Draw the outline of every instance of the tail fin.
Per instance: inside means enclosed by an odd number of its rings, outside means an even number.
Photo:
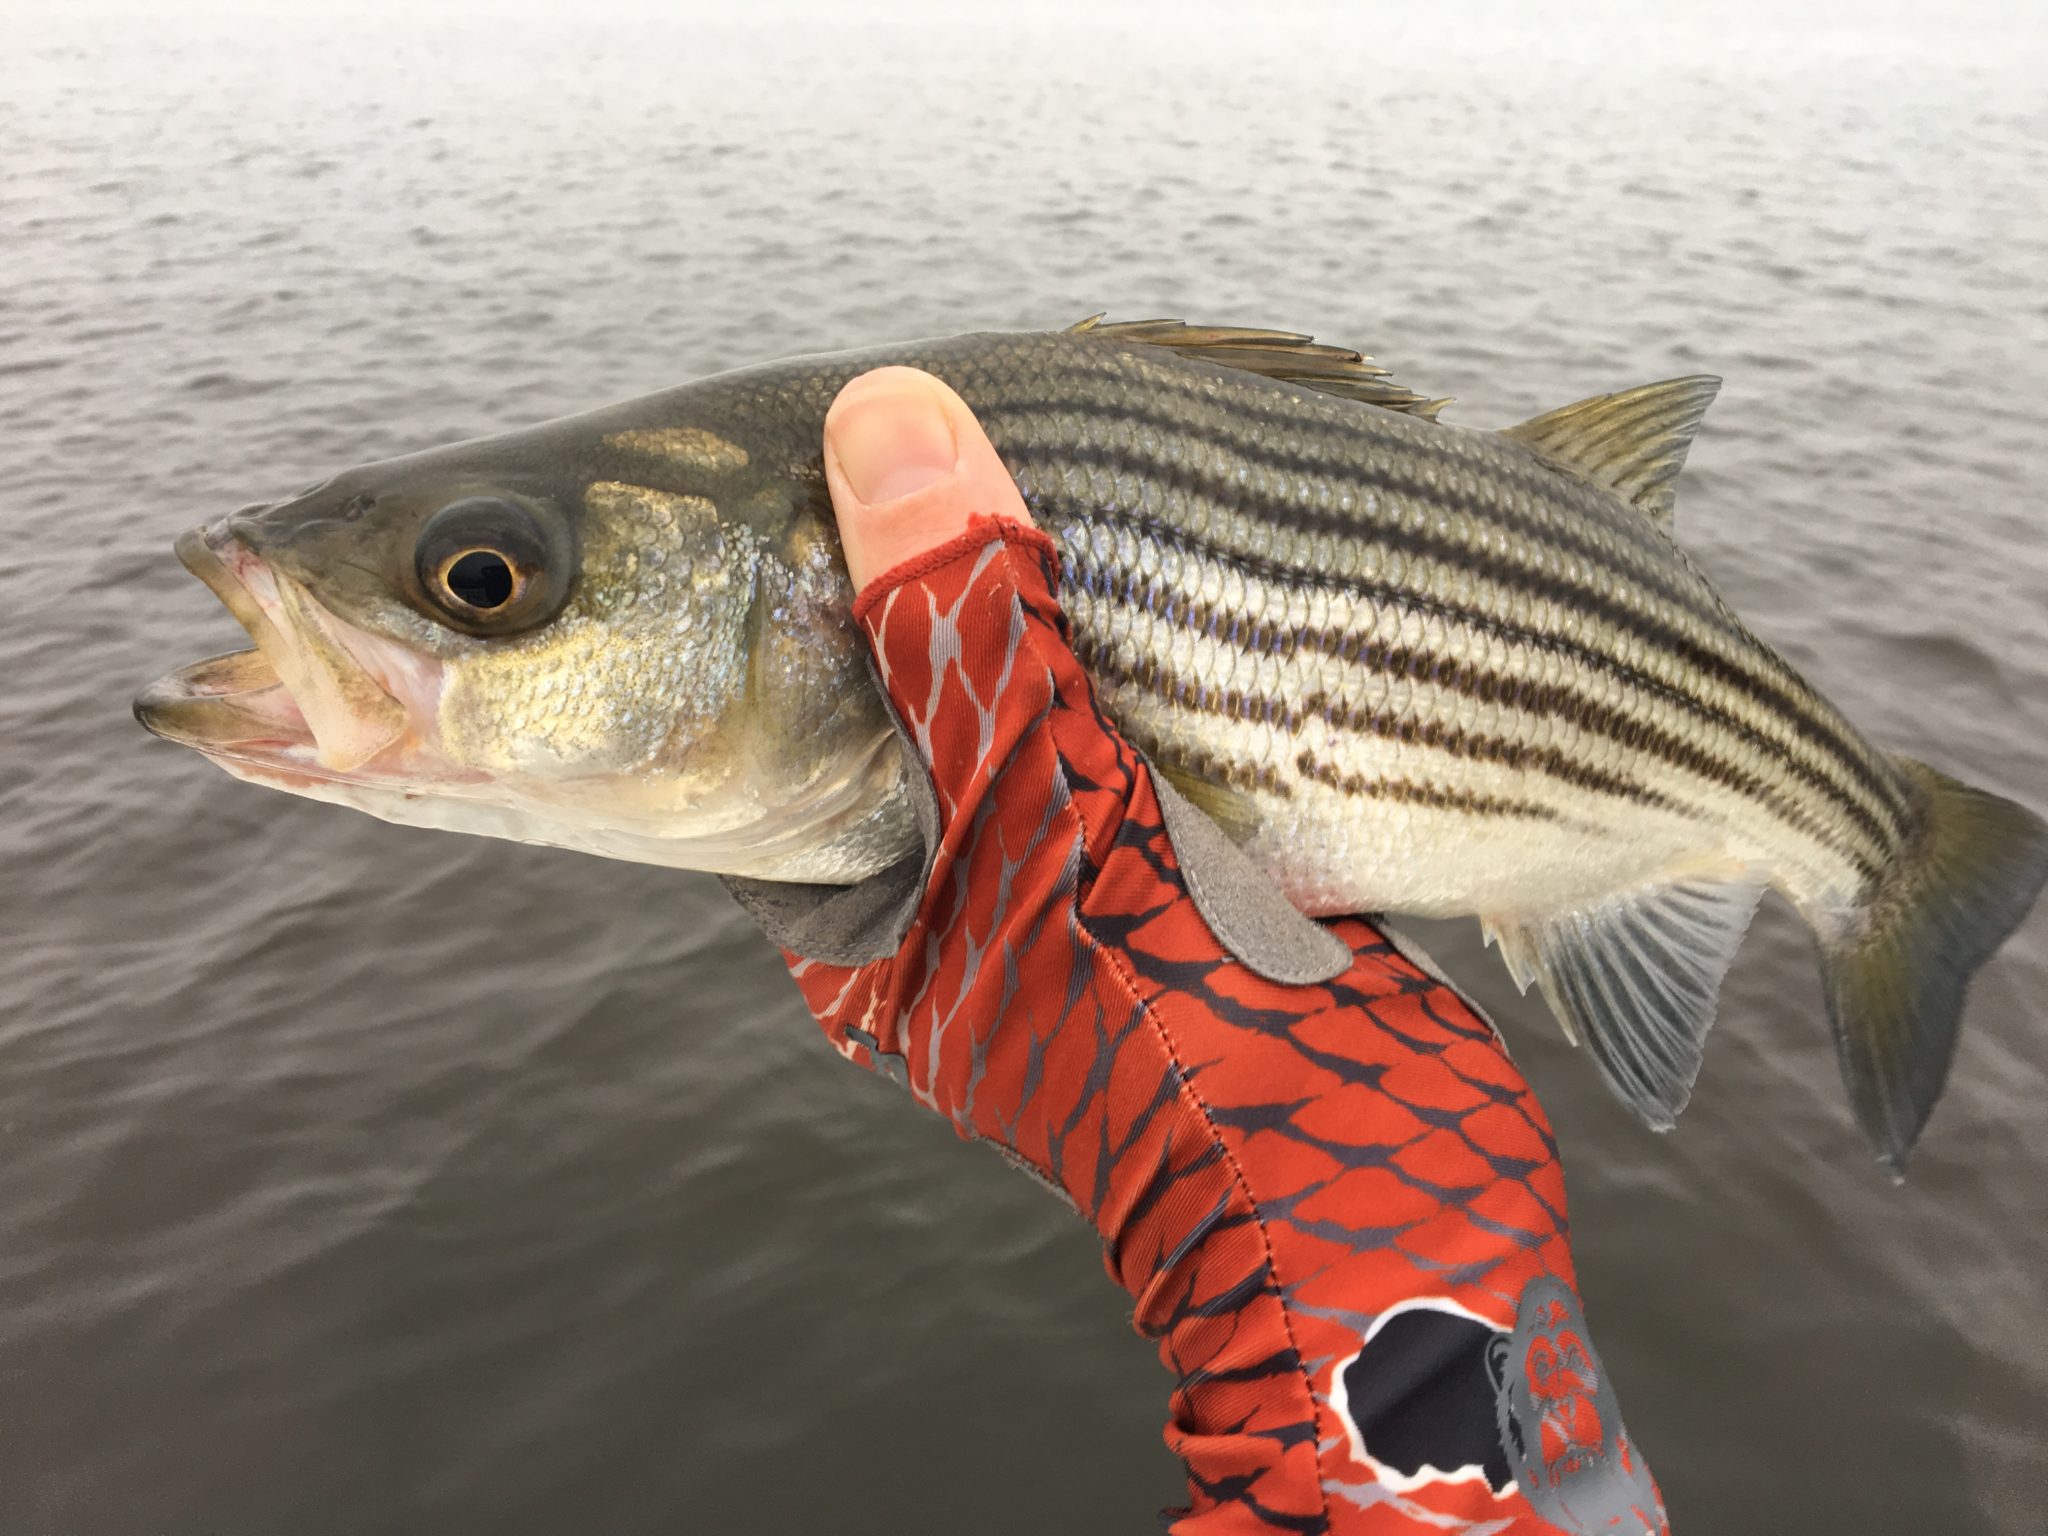
[[[1859,1125],[1887,1171],[1898,1177],[1946,1079],[1969,978],[2024,918],[2048,880],[2048,822],[2019,805],[1955,781],[1916,761],[1895,759],[1922,796],[1922,826],[1850,932],[1821,946],[1825,987],[1840,1063]]]

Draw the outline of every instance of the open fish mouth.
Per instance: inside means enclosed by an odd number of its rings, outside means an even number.
[[[151,733],[195,749],[239,776],[292,785],[321,781],[390,784],[421,778],[420,726],[430,723],[439,692],[439,664],[347,624],[319,604],[301,585],[269,565],[237,538],[227,521],[181,534],[174,548],[181,562],[219,598],[255,642],[254,649],[214,656],[174,671],[146,686],[134,701],[134,716]]]

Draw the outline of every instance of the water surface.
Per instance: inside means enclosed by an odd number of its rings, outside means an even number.
[[[774,959],[708,879],[386,825],[242,786],[133,727],[126,700],[146,677],[240,637],[168,553],[175,531],[361,461],[559,414],[764,357],[981,328],[1061,325],[1098,309],[1294,327],[1367,349],[1471,423],[1505,423],[1586,394],[1704,368],[1728,377],[1680,489],[1680,532],[1735,605],[1878,740],[2042,806],[2048,738],[2048,26],[2017,11],[1867,21],[1553,3],[1471,9],[1082,9],[1005,23],[763,10],[652,20],[587,6],[510,22],[395,6],[333,22],[0,12],[0,1320],[0,1530],[30,1533],[1134,1532],[1181,1491],[1159,1437],[1167,1387],[1082,1229],[1029,1184],[827,1050]],[[1696,1101],[1673,1137],[1642,1133],[1462,927],[1428,935],[1499,1016],[1561,1130],[1590,1314],[1682,1533],[2040,1533],[2048,1488],[2048,922],[2037,914],[1980,981],[1951,1086],[1901,1190],[1871,1169],[1840,1092],[1808,942],[1784,910],[1767,908],[1731,980]]]

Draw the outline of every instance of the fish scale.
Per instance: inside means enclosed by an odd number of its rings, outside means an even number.
[[[1476,699],[1487,708],[1550,717],[1571,709],[1570,730],[1590,740],[1594,769],[1611,767],[1630,747],[1669,760],[1687,752],[1689,743],[1669,725],[1679,710],[1648,699],[1641,714],[1629,717],[1588,697],[1588,690],[1544,681],[1540,649],[1510,646],[1496,634],[1452,627],[1423,611],[1415,645],[1401,645],[1402,605],[1392,602],[1350,605],[1342,622],[1317,622],[1315,615],[1273,631],[1293,655],[1311,650],[1341,668],[1341,676],[1313,675],[1312,686],[1347,703],[1372,696],[1376,680],[1391,676],[1429,684],[1444,694],[1439,706],[1460,718]],[[1105,566],[1101,546],[1083,536],[1068,545],[1068,578],[1087,598],[1076,622],[1095,654],[1122,659],[1128,679],[1132,611],[1160,619],[1156,590],[1117,585],[1115,570]],[[1259,652],[1269,585],[1255,582],[1256,604],[1206,606],[1199,594],[1186,599],[1180,626],[1200,641],[1212,641],[1218,632],[1241,637],[1251,625],[1250,652]],[[1158,669],[1178,681],[1160,694],[1184,702],[1189,685],[1202,695],[1244,692],[1231,659],[1243,652],[1229,650],[1193,676],[1166,656]],[[1260,702],[1296,714],[1315,699],[1296,696],[1284,687]],[[1772,806],[1810,832],[1816,825],[1796,804],[1779,797]],[[1142,713],[1145,700],[1138,698],[1129,706]],[[1390,729],[1403,717],[1389,716]]]
[[[1137,497],[1112,506],[1152,520],[1152,537],[1203,536],[1213,529],[1225,529],[1225,549],[1259,563],[1245,566],[1260,594],[1273,587],[1295,589],[1329,580],[1329,561],[1278,522],[1299,503],[1269,504],[1260,512],[1241,513],[1215,500],[1157,494],[1157,486],[1145,485]],[[1461,567],[1400,550],[1400,543],[1429,524],[1428,510],[1398,497],[1382,480],[1360,502],[1359,533],[1377,537],[1378,560],[1367,557],[1366,569],[1379,572],[1382,602],[1464,617],[1473,611],[1456,597],[1458,585],[1479,583],[1493,599],[1488,616],[1502,613],[1504,564],[1481,551]],[[1783,750],[1801,736],[1778,715],[1737,715],[1723,698],[1680,697],[1680,705],[1697,713],[1717,710],[1728,726],[1717,745],[1728,750],[1727,731],[1752,741],[1774,729],[1780,741],[1763,746],[1770,759],[1852,798],[1848,814],[1861,818],[1874,838],[1860,850],[1874,860],[1897,835],[1898,794],[1891,770],[1875,753],[1861,747],[1845,725],[1813,699],[1808,712],[1834,741],[1851,743],[1825,766]],[[1603,629],[1578,608],[1556,603],[1549,610],[1551,625],[1519,634],[1524,644],[1566,643],[1608,671],[1589,684],[1594,690],[1613,687],[1612,673],[1638,690],[1670,692],[1656,674],[1676,675],[1679,661],[1613,625]],[[1054,457],[1041,462],[1027,428],[996,437],[1018,456],[1020,480],[1039,491],[1034,508],[1057,533],[1070,517],[1084,522],[1106,502],[1100,488]],[[1702,580],[1667,557],[1667,565],[1705,593],[1698,605],[1702,611],[1726,613]],[[1763,650],[1732,621],[1723,628],[1729,646]],[[1007,405],[998,393],[985,408],[995,425],[1005,424]],[[1251,537],[1230,537],[1234,519],[1250,519]],[[1227,464],[1209,483],[1227,485],[1234,479]],[[1182,465],[1198,459],[1203,450],[1192,443]],[[1468,630],[1459,628],[1458,645],[1473,645]],[[1769,658],[1762,670],[1781,673],[1784,666]],[[1619,588],[1623,577],[1609,573],[1604,585]],[[1372,445],[1355,449],[1362,460],[1376,453]],[[1258,482],[1244,481],[1247,496],[1258,493]],[[1141,544],[1124,558],[1140,559]]]
[[[1534,557],[1555,577],[1576,575],[1572,561],[1604,562],[1611,568],[1606,590],[1623,600],[1647,605],[1651,597],[1635,583],[1657,575],[1665,592],[1678,592],[1693,616],[1714,621],[1711,629],[1695,624],[1681,632],[1696,644],[1721,639],[1724,657],[1755,661],[1767,679],[1782,682],[1790,670],[1739,628],[1718,598],[1652,529],[1623,539],[1604,527],[1570,539],[1570,519],[1589,505],[1589,493],[1530,463],[1508,464],[1498,478],[1523,485],[1493,499],[1515,510],[1522,520],[1566,528],[1563,547],[1533,546]],[[1365,510],[1344,532],[1407,542],[1411,551],[1439,516],[1464,517],[1462,510],[1435,514],[1418,498],[1439,490],[1422,476],[1400,470],[1407,443],[1361,445],[1359,424],[1351,421],[1336,430],[1351,461],[1347,469],[1334,453],[1317,453],[1316,464],[1351,477],[1341,495],[1310,498],[1288,495],[1285,479],[1237,480],[1233,458],[1220,458],[1215,445],[1196,442],[1174,458],[1173,475],[1200,474],[1188,466],[1215,459],[1221,467],[1207,478],[1211,486],[1239,485],[1263,499],[1250,517],[1251,554],[1273,538],[1275,519],[1303,516],[1308,504],[1333,503],[1349,518],[1355,505]],[[1468,548],[1452,551],[1462,561],[1486,560],[1499,575],[1530,568],[1531,546],[1509,542],[1513,530],[1498,524],[1489,529],[1499,540],[1492,552]],[[1188,517],[1185,497],[1144,497],[1173,523],[1199,536],[1230,521],[1212,501]],[[1020,426],[997,440],[1012,444],[1029,471],[1036,453],[1031,424],[1035,406],[1016,407],[1002,390],[990,391],[988,408],[1008,418],[1015,409]],[[1137,449],[1121,441],[1120,416],[1105,413],[1102,439],[1086,452],[1142,461]],[[1297,544],[1283,544],[1280,557],[1311,571],[1319,564]],[[1879,759],[1845,736],[1860,767],[1880,775]],[[1068,487],[1077,502],[1102,505],[1099,487]],[[1076,448],[1062,437],[1051,448],[1071,460]],[[1825,729],[1840,732],[1840,723],[1817,711]],[[1359,497],[1354,488],[1362,481],[1379,494]],[[1521,558],[1511,564],[1498,557],[1512,548]],[[1493,481],[1467,478],[1466,485],[1491,485]],[[1395,510],[1375,517],[1374,506]],[[1398,429],[1380,422],[1381,433]]]

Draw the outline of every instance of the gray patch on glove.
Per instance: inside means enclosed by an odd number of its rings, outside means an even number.
[[[841,966],[860,966],[895,954],[913,921],[926,884],[926,860],[915,854],[855,885],[824,885],[773,881],[733,875],[719,876],[734,900],[777,946],[805,958]]]
[[[1352,965],[1352,951],[1343,940],[1293,907],[1264,873],[1203,813],[1156,771],[1151,776],[1166,832],[1172,842],[1187,892],[1215,938],[1243,965],[1265,979],[1289,985],[1320,984],[1339,976]]]

